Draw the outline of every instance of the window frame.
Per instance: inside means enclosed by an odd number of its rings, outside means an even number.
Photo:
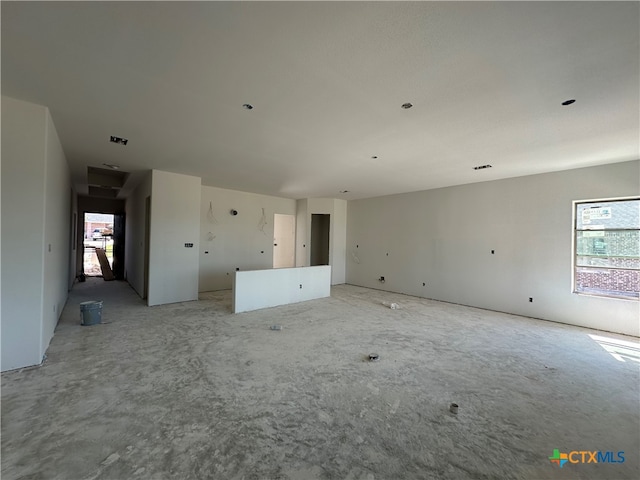
[[[587,231],[589,229],[578,229],[578,205],[588,203],[607,203],[625,201],[640,201],[640,196],[634,195],[632,196],[577,200],[572,201],[572,251],[571,288],[572,293],[577,295],[597,298],[638,302],[640,301],[640,297],[634,297],[615,295],[608,295],[603,293],[585,292],[577,290],[576,279],[576,270],[579,266],[577,260],[580,255],[578,255],[577,246],[578,232]],[[628,228],[608,229],[615,230],[640,231],[640,227],[636,228]],[[596,268],[606,268],[616,270],[616,267],[593,267]],[[627,270],[640,271],[640,269],[627,269]],[[619,270],[626,270],[621,268]]]

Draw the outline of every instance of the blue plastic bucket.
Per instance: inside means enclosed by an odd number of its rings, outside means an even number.
[[[97,324],[101,324],[102,308],[103,301],[88,301],[80,303],[81,325],[88,326]]]

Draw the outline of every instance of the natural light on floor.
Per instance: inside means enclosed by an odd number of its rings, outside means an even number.
[[[599,344],[617,360],[621,362],[624,362],[628,360],[634,361],[640,363],[640,343],[627,341],[614,338],[592,335],[588,335]]]

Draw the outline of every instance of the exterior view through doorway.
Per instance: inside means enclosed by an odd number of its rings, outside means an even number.
[[[96,252],[96,248],[104,249],[109,263],[112,268],[114,263],[114,214],[108,214],[84,212],[84,219],[83,252],[83,272],[85,276],[102,276],[102,272]]]

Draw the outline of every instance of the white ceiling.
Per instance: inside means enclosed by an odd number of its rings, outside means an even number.
[[[202,177],[203,184],[292,198],[325,196],[352,199],[639,159],[639,113],[640,3],[597,2],[256,2],[2,2],[2,94],[49,107],[79,191],[86,192],[87,167],[111,163],[133,173],[152,168]],[[110,134],[129,138],[127,147],[109,143]],[[471,167],[490,163],[494,168],[476,171]],[[561,101],[576,98],[573,106],[561,106]],[[404,102],[412,102],[413,109],[401,109]],[[254,104],[254,110],[242,109],[244,103]]]

